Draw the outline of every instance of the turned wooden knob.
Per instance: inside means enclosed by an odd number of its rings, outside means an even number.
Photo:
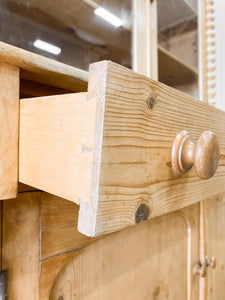
[[[174,174],[178,177],[187,172],[194,164],[197,175],[202,179],[208,179],[214,175],[217,169],[219,162],[220,151],[219,146],[218,140],[215,134],[209,131],[205,131],[200,137],[196,144],[190,135],[185,131],[181,131],[176,137],[173,144],[171,156],[172,168]]]

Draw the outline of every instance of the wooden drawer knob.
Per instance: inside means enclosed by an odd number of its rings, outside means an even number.
[[[205,131],[200,137],[196,144],[190,135],[185,131],[181,131],[176,137],[173,144],[171,156],[172,168],[174,174],[178,177],[187,172],[194,164],[197,175],[202,179],[207,179],[213,176],[217,169],[219,162],[220,150],[218,140],[216,136],[213,132],[209,131]]]

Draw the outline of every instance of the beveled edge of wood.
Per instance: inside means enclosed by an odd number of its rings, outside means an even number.
[[[92,237],[96,236],[96,227],[98,206],[100,173],[101,161],[102,142],[103,136],[104,117],[105,105],[105,97],[107,77],[107,72],[109,61],[102,61],[90,65],[89,72],[88,92],[87,99],[95,98],[97,99],[96,118],[95,128],[93,162],[92,172],[91,195],[89,204],[81,199],[80,201],[80,205],[78,223],[78,229],[81,233]]]
[[[5,43],[0,41],[0,62],[7,63],[21,68],[21,77],[28,79],[34,77],[34,81],[35,81],[62,88],[67,89],[73,91],[86,91],[88,79],[88,72],[75,67],[70,66],[60,62],[42,56],[31,52]]]

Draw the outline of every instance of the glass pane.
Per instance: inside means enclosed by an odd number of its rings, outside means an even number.
[[[88,0],[65,0],[61,1],[55,0],[1,0],[0,19],[0,40],[19,47],[83,69],[87,70],[90,63],[106,59],[119,63],[127,67],[131,67],[131,0],[116,1],[104,0],[95,0],[95,2]],[[119,19],[123,24],[117,27],[110,23],[112,16],[107,13],[110,13]],[[95,10],[101,7],[108,11],[104,11],[97,15]],[[44,50],[36,47],[45,47]],[[51,45],[43,44],[44,41]],[[53,45],[59,48],[51,47]]]
[[[186,92],[198,98],[198,38],[197,7],[197,0],[162,0],[158,2],[158,32],[159,54],[159,80],[163,82]]]

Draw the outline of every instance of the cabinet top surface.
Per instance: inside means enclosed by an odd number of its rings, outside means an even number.
[[[73,91],[83,91],[87,89],[88,76],[88,72],[62,63],[25,50],[19,48],[2,42],[0,42],[0,62],[9,64],[17,66],[21,69],[21,77],[27,79],[66,89]]]

